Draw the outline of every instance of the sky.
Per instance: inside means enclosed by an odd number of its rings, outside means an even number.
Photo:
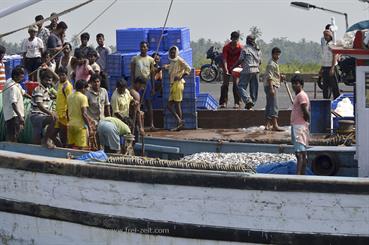
[[[314,41],[319,42],[325,25],[330,23],[331,16],[335,17],[338,28],[338,38],[343,36],[345,29],[344,17],[316,9],[310,10],[305,10],[290,6],[290,0],[175,0],[169,17],[167,27],[189,27],[191,31],[191,40],[196,40],[200,38],[211,39],[215,41],[225,41],[233,30],[238,30],[248,35],[250,27],[255,26],[261,28],[263,41],[269,42],[272,38],[285,37],[292,41],[298,41],[304,38],[308,41]],[[93,37],[98,33],[104,33],[107,45],[115,45],[115,30],[130,27],[158,27],[163,25],[170,2],[170,0],[119,0],[108,11],[86,30]],[[41,14],[46,17],[52,12],[60,12],[83,2],[85,0],[44,0],[36,4],[0,19],[1,32],[7,32],[31,24],[34,20],[34,16]],[[94,2],[62,17],[59,19],[66,22],[69,27],[67,31],[67,40],[71,39],[73,35],[78,33],[91,21],[103,11],[113,0],[95,0]],[[307,0],[308,3],[321,7],[347,13],[350,25],[360,21],[369,19],[369,4],[354,0]],[[11,42],[19,42],[28,36],[27,29],[3,38]],[[24,1],[22,0],[1,0],[0,10]],[[95,45],[95,38],[91,39]]]

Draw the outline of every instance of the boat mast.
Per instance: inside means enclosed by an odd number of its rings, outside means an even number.
[[[23,9],[41,1],[43,0],[27,0],[21,3],[17,4],[16,4],[2,10],[0,10],[0,18],[2,18],[8,15]]]

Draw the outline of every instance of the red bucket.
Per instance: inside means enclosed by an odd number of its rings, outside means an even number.
[[[232,76],[238,78],[240,77],[240,73],[243,69],[239,67],[237,67],[233,69],[232,72]]]
[[[27,81],[29,82],[27,82],[24,84],[26,88],[29,95],[32,95],[33,90],[40,84],[37,82]]]

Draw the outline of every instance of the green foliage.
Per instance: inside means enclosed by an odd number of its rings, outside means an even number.
[[[5,41],[0,38],[0,45],[4,46],[6,49],[6,54],[8,55],[17,54],[21,52],[21,45],[18,43],[10,43]]]
[[[292,62],[292,63],[283,64],[279,64],[281,74],[289,74],[294,73],[297,71],[301,72],[299,73],[310,74],[316,74],[319,72],[320,68],[320,64],[312,63],[308,63],[304,64],[296,62]],[[266,63],[262,63],[261,67],[260,69],[262,74],[264,72],[266,67]]]

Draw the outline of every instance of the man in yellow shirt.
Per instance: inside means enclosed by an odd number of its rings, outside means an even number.
[[[68,70],[64,67],[60,66],[57,72],[57,73],[59,77],[59,82],[57,86],[56,110],[57,116],[57,121],[55,127],[55,134],[59,133],[60,139],[62,143],[63,146],[65,147],[67,143],[67,126],[68,122],[67,107],[67,97],[71,94],[73,90],[73,86],[67,78]]]
[[[122,120],[126,117],[129,117],[130,108],[134,100],[129,91],[127,88],[127,82],[123,79],[117,81],[116,88],[111,98],[112,113],[114,117],[116,117]]]
[[[80,149],[87,148],[88,144],[87,143],[88,132],[91,131],[89,122],[93,120],[89,118],[87,114],[88,102],[87,96],[85,94],[88,85],[87,81],[83,80],[78,80],[75,84],[75,92],[68,96],[67,100],[68,112],[68,119],[69,117],[67,136],[68,134],[68,147],[75,147]]]

